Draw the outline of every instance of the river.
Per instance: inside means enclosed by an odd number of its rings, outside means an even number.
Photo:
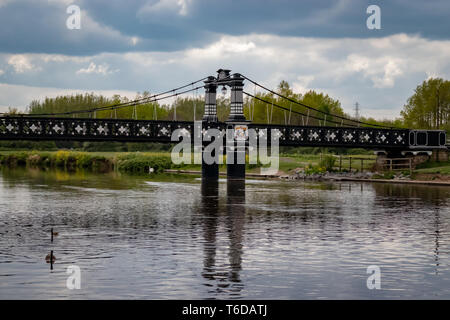
[[[217,185],[203,185],[198,177],[173,175],[131,176],[117,173],[99,174],[84,172],[47,171],[3,168],[0,173],[0,299],[318,299],[450,299],[450,188],[442,186],[401,185],[377,183],[280,181],[276,180],[247,180],[245,184],[220,180]],[[79,266],[82,289],[67,289],[67,268],[72,265]],[[380,289],[368,289],[368,266],[378,266]],[[52,268],[44,259],[52,249],[56,258]],[[50,227],[59,234],[50,242]]]

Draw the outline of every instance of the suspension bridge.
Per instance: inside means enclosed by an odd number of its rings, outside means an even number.
[[[398,128],[369,123],[317,109],[268,88],[240,73],[231,74],[230,70],[219,69],[216,76],[209,76],[174,89],[135,100],[102,107],[57,113],[27,114],[16,115],[0,114],[0,140],[46,140],[91,141],[147,142],[174,143],[172,133],[179,128],[187,135],[194,136],[194,121],[176,121],[176,111],[173,120],[137,120],[136,106],[173,98],[203,88],[205,93],[204,114],[201,121],[204,132],[210,129],[218,129],[223,132],[228,129],[235,131],[253,129],[259,137],[265,133],[269,142],[272,132],[276,132],[280,146],[301,146],[357,148],[373,149],[391,156],[438,152],[447,151],[446,140],[446,132],[442,130],[421,130]],[[243,111],[244,94],[253,100],[267,104],[267,123],[253,123],[254,108],[250,107],[250,119],[246,118]],[[219,86],[231,88],[230,111],[228,119],[224,122],[218,121],[216,100],[217,90]],[[267,100],[260,96],[243,91],[245,81],[288,102],[292,107],[288,108]],[[100,111],[111,110],[111,116],[117,109],[134,107],[132,119],[97,118],[96,113]],[[241,178],[245,177],[245,165],[228,164],[228,177]],[[212,179],[218,177],[218,166],[202,163],[202,176]],[[283,111],[285,116],[284,124],[271,124],[271,115],[274,107]],[[290,125],[291,117],[301,117],[303,125]],[[309,125],[309,119],[318,120],[320,125]],[[302,106],[306,113],[296,110],[293,106]]]

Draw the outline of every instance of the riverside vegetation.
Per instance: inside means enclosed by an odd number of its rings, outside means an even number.
[[[71,171],[79,169],[86,169],[98,172],[106,172],[116,170],[123,172],[139,174],[156,173],[160,173],[167,169],[201,170],[201,166],[194,164],[173,164],[170,153],[166,152],[85,152],[66,150],[59,150],[57,151],[0,151],[0,165],[11,168],[24,166],[42,168],[57,168]],[[260,164],[247,164],[247,169],[259,168]],[[224,171],[226,165],[224,164],[219,167]],[[223,161],[226,162],[226,157]]]
[[[161,172],[165,169],[174,168],[169,153],[118,153],[84,152],[60,150],[55,152],[49,151],[22,151],[6,152],[4,151],[0,153],[0,164],[7,167],[26,166],[42,168],[57,168],[70,170],[83,169],[88,169],[100,172],[105,172],[115,170],[132,173],[140,173],[149,172],[151,167],[155,173]]]
[[[43,169],[56,168],[69,171],[84,170],[91,170],[97,172],[109,172],[115,170],[126,173],[145,175],[151,173],[160,173],[167,169],[201,171],[201,166],[196,164],[173,164],[169,152],[88,152],[67,150],[49,151],[20,151],[10,150],[8,151],[0,151],[0,166],[11,168],[18,167],[30,167]],[[347,175],[357,178],[388,179],[437,180],[450,181],[450,162],[429,162],[418,165],[411,175],[409,172],[373,172],[373,166],[375,162],[375,156],[367,154],[358,154],[352,155],[358,159],[365,157],[363,169],[359,160],[352,163],[352,172],[349,172],[349,156],[343,157],[341,163],[342,169],[339,173],[338,158],[330,154],[294,153],[290,149],[291,153],[281,153],[279,165],[280,176],[319,178],[326,178],[337,174],[342,175]],[[259,174],[262,164],[247,164],[247,172]],[[219,168],[221,172],[226,172],[226,164],[221,164]],[[308,149],[307,152],[318,151]]]

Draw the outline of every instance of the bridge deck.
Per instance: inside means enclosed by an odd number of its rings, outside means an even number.
[[[178,121],[167,121],[115,119],[65,118],[46,118],[10,116],[0,118],[0,140],[61,140],[86,141],[154,142],[171,143],[172,132],[177,129],[182,129],[193,136],[194,122]],[[304,126],[276,125],[248,123],[248,127],[255,129],[256,133],[261,134],[261,130],[268,129],[268,134],[273,129],[279,129],[279,145],[284,146],[303,146],[387,149],[446,149],[446,132],[439,130],[380,129],[365,127],[326,127]],[[208,123],[208,128],[217,128],[224,131],[228,127],[226,123],[219,122],[217,123]]]

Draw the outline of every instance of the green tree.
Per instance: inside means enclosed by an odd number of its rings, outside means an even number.
[[[322,112],[345,116],[340,102],[323,93],[318,93],[312,90],[303,95],[299,93],[295,93],[286,81],[281,81],[277,88],[277,93],[323,112],[316,111],[292,102],[288,100],[271,93],[256,93],[256,97],[270,102],[266,103],[257,99],[249,98],[245,98],[244,109],[244,113],[248,119],[253,119],[253,122],[260,123],[271,123],[299,125],[319,125],[319,120],[321,125],[328,124],[335,119],[331,116],[326,116]],[[288,109],[283,110],[274,106],[272,108],[272,103]],[[290,112],[290,110],[302,113],[304,116]]]
[[[406,126],[413,128],[432,129],[450,129],[450,81],[439,78],[431,78],[424,81],[421,85],[417,86],[413,95],[408,100],[401,113]]]

